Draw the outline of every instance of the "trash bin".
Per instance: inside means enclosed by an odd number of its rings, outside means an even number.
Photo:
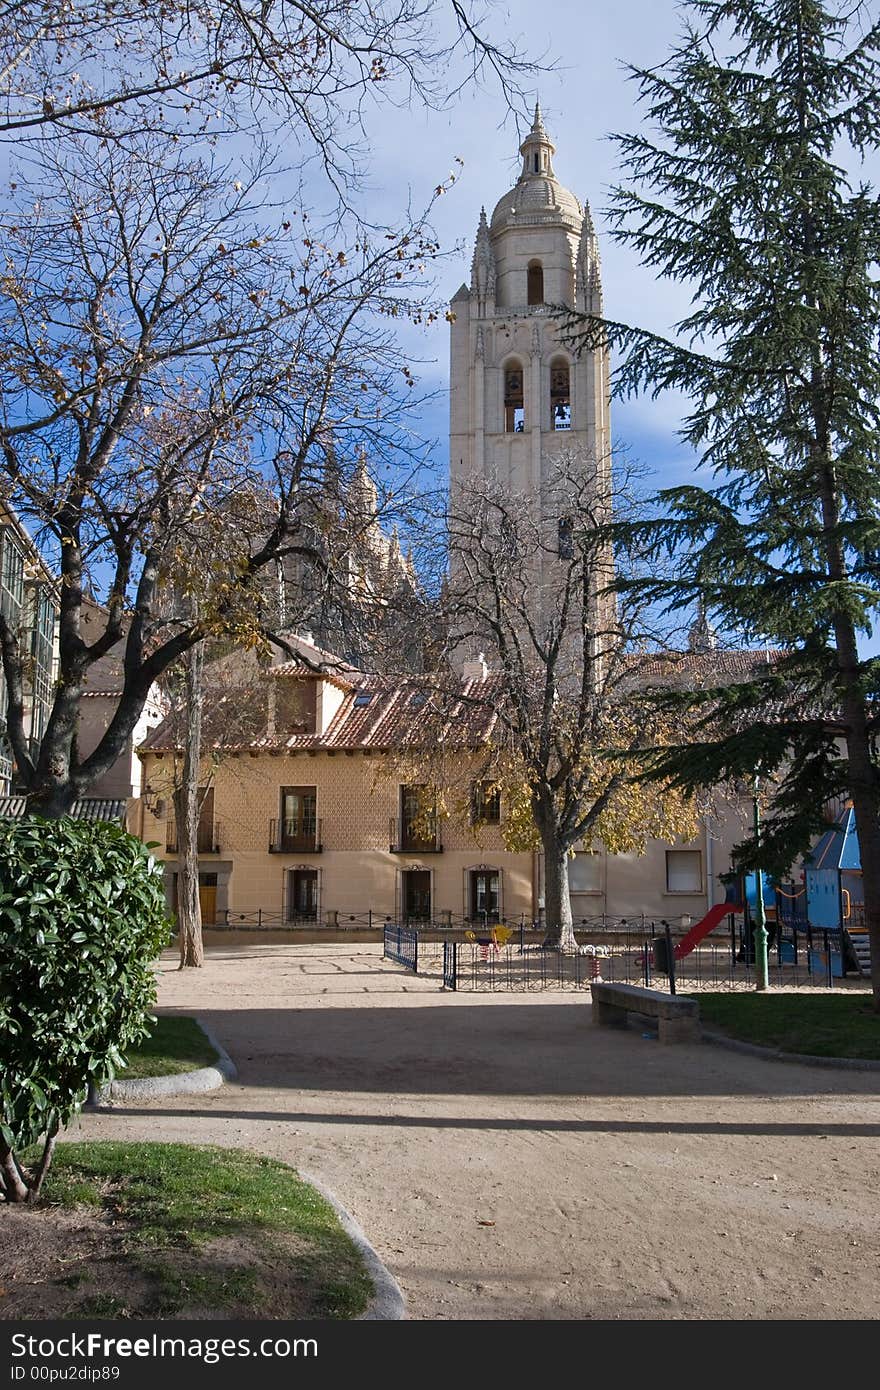
[[[653,969],[659,973],[668,975],[670,971],[668,940],[664,935],[652,938]]]

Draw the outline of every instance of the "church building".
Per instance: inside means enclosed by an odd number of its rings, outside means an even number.
[[[611,494],[611,459],[609,359],[605,345],[575,354],[564,341],[558,311],[564,307],[587,314],[603,312],[598,243],[589,207],[558,181],[553,166],[554,148],[537,105],[532,126],[520,148],[522,167],[516,184],[497,201],[490,219],[481,211],[473,256],[470,287],[462,284],[450,304],[450,496],[453,515],[459,498],[466,515],[469,495],[492,489],[532,510],[542,541],[529,560],[536,610],[543,603],[551,616],[558,603],[558,562],[570,558],[574,519],[567,505],[565,479],[577,474],[584,479],[580,496],[597,516],[607,515]],[[608,598],[597,602],[598,627],[611,631],[614,605]],[[611,574],[609,553],[605,570],[596,569],[596,593]],[[453,583],[457,564],[454,546],[451,561]]]
[[[306,668],[277,655],[266,674],[266,697],[253,700],[254,728],[205,752],[214,763],[204,814],[201,861],[206,917],[221,922],[316,923],[357,926],[386,919],[457,923],[496,914],[510,921],[539,919],[544,906],[541,855],[504,848],[505,798],[477,781],[457,814],[416,814],[431,789],[407,778],[396,756],[413,744],[428,714],[423,681],[408,679],[401,658],[394,673],[343,659],[348,653],[310,646]],[[450,484],[452,504],[481,483],[529,500],[549,540],[533,559],[539,591],[551,598],[571,523],[553,486],[554,465],[563,457],[580,462],[599,499],[610,499],[609,359],[604,345],[574,355],[561,336],[557,308],[602,312],[599,248],[588,205],[559,183],[552,164],[555,151],[538,108],[522,146],[519,179],[479,221],[469,286],[462,285],[451,303]],[[742,835],[742,821],[732,813],[687,844],[649,843],[646,855],[579,851],[570,864],[570,888],[574,920],[602,917],[696,920],[725,895],[717,875],[728,868],[730,845]],[[170,777],[180,745],[179,731],[167,720],[141,748],[148,790],[140,820],[143,837],[165,843],[170,898],[177,866]],[[492,733],[492,698],[499,680],[488,647],[486,663],[476,651],[462,653],[461,703],[448,725],[463,762]],[[410,565],[370,521],[377,503],[362,459],[347,509],[366,513],[370,563],[354,572],[355,590],[373,596],[388,580],[415,582]],[[766,654],[715,651],[701,630],[690,651],[674,662],[673,679],[734,678]],[[662,657],[653,675],[668,678]]]

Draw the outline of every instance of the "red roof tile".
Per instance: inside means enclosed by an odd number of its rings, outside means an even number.
[[[464,681],[459,696],[448,709],[417,680],[389,684],[376,676],[362,676],[349,689],[324,735],[302,732],[255,735],[251,740],[231,743],[211,739],[211,711],[205,715],[205,746],[223,746],[231,750],[259,751],[361,749],[384,750],[419,742],[420,731],[433,740],[447,737],[467,747],[486,740],[495,722],[494,696],[501,695],[501,678],[491,675],[484,681]],[[180,746],[181,715],[176,714],[163,721],[140,745],[142,751],[172,751]],[[371,695],[369,704],[357,703],[358,696]]]
[[[272,734],[256,731],[265,710],[254,707],[254,737],[245,739],[240,728],[235,741],[228,742],[210,732],[214,711],[206,710],[204,740],[205,747],[223,747],[231,751],[275,751],[386,750],[437,741],[470,748],[485,742],[495,726],[504,686],[502,676],[490,672],[484,680],[470,679],[463,681],[457,695],[434,692],[417,679],[389,683],[379,676],[352,674],[350,682],[327,672],[320,675],[346,693],[326,732],[288,732]],[[695,677],[707,684],[723,684],[725,680],[748,675],[778,659],[784,653],[773,651],[715,651],[710,652],[636,656],[626,665],[640,682],[659,678],[672,684],[683,678]],[[163,721],[140,745],[141,751],[168,752],[181,746],[179,713]],[[274,677],[311,675],[295,662],[272,668],[266,673]]]

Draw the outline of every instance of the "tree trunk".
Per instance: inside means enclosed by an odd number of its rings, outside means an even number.
[[[40,816],[48,820],[57,819],[70,815],[78,794],[69,782],[45,785],[27,797],[27,813]]]
[[[847,738],[849,782],[858,836],[864,900],[865,924],[869,933],[871,965],[871,980],[874,1011],[880,1014],[880,815],[878,811],[877,778],[871,759],[867,731],[858,730]]]
[[[35,1168],[27,1199],[30,1202],[36,1202],[40,1197],[44,1181],[51,1165],[56,1143],[59,1126],[57,1118],[50,1127],[45,1137],[43,1151],[38,1164]]]
[[[12,1204],[26,1202],[28,1195],[28,1189],[20,1170],[13,1151],[0,1135],[0,1189],[6,1202]]]
[[[545,923],[546,929],[545,946],[566,953],[573,953],[578,949],[574,933],[569,890],[569,864],[568,847],[561,844],[554,833],[542,834],[544,873]]]
[[[850,612],[839,608],[833,615],[836,656],[842,691],[843,712],[846,723],[847,781],[854,808],[859,843],[866,926],[869,934],[871,958],[871,978],[874,1010],[880,1014],[880,777],[872,758],[872,738],[869,728],[869,710],[861,671],[855,626]],[[839,534],[841,508],[829,444],[826,439],[818,452],[818,474],[825,550],[829,576],[836,585],[851,585]],[[818,420],[820,408],[818,402],[813,412]]]
[[[203,645],[199,643],[183,657],[185,700],[185,735],[182,784],[175,796],[178,833],[179,864],[177,909],[179,934],[180,968],[201,967],[204,962],[199,884],[198,839],[200,811],[199,784],[203,690],[202,676],[204,661]]]

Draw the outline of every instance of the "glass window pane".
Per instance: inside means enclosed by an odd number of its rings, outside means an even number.
[[[569,862],[569,892],[599,892],[601,888],[600,874],[601,860],[599,855],[588,852],[578,852]]]
[[[686,850],[670,850],[666,852],[667,874],[667,892],[700,892],[702,888],[701,855],[700,851]]]

